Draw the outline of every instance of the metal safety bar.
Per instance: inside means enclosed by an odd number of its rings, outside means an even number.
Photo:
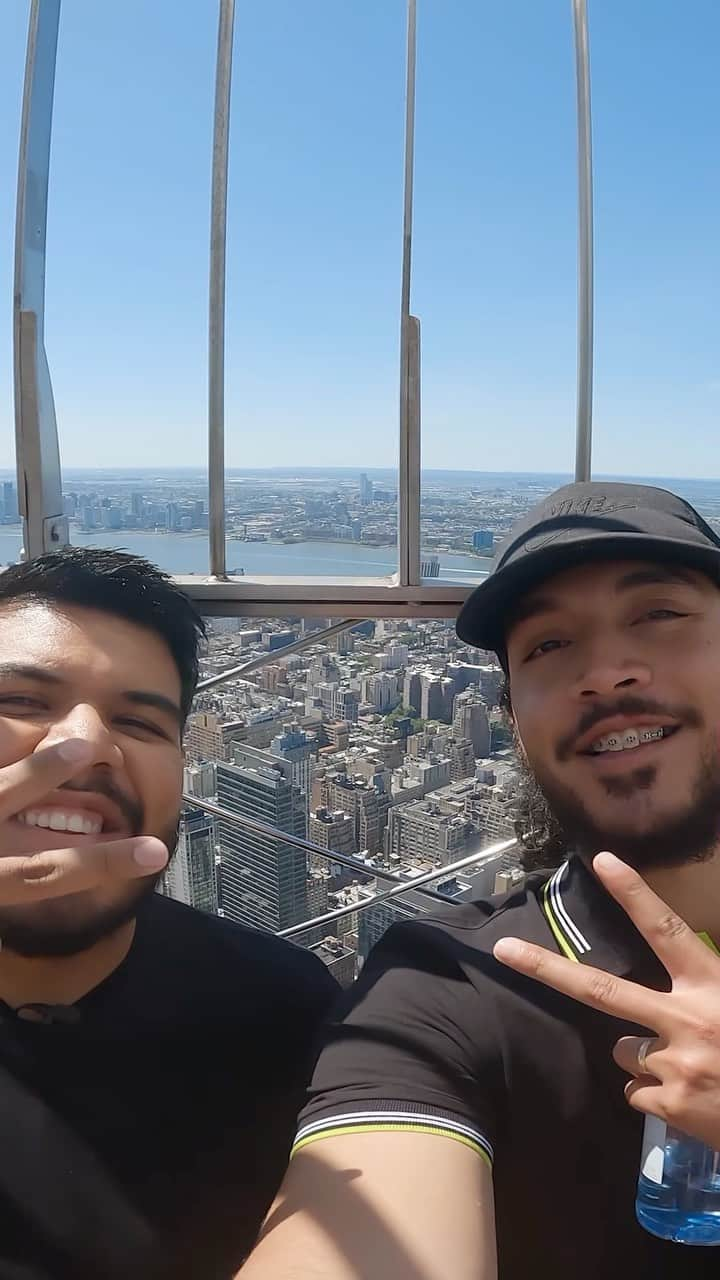
[[[593,246],[593,200],[592,145],[589,52],[587,0],[572,0],[574,29],[577,101],[578,164],[578,330],[576,455],[575,479],[586,482],[591,476],[593,388],[594,261]]]
[[[225,477],[224,421],[227,206],[230,106],[234,18],[234,0],[220,0],[219,12],[212,164],[209,306],[208,365],[209,550],[210,574],[217,578],[226,578]]]
[[[401,586],[420,584],[421,567],[420,544],[421,465],[420,439],[421,419],[420,376],[420,321],[410,314],[412,251],[414,159],[417,12],[416,0],[408,0],[407,19],[407,48],[403,229],[401,292],[400,359],[400,439],[398,499],[398,579]]]
[[[287,938],[294,937],[330,922],[384,903],[409,892],[415,891],[427,893],[426,885],[431,881],[461,870],[478,862],[481,858],[493,856],[508,850],[517,844],[516,838],[509,838],[446,865],[414,878],[410,883],[406,881],[389,889],[370,896],[361,903],[354,903],[341,907],[305,922],[278,931],[278,936]],[[446,896],[437,893],[435,897],[445,903],[449,902]]]
[[[18,501],[23,521],[23,556],[28,560],[69,543],[68,522],[63,512],[62,483],[53,391],[44,343],[45,305],[46,237],[51,135],[60,5],[60,0],[32,0],[30,8],[19,152],[15,241],[15,275],[13,309],[14,383]]]
[[[324,641],[348,629],[358,625],[358,619],[346,619],[326,628],[309,633],[298,640],[277,650],[267,652],[216,675],[200,681],[197,686],[196,693],[218,685],[230,679],[243,676],[266,665],[282,660]]]
[[[369,876],[398,885],[405,891],[416,888],[434,900],[446,900],[443,896],[422,887],[422,878],[418,877],[416,881],[409,883],[398,874],[370,866],[362,860],[324,847],[253,818],[235,812],[206,799],[184,794],[183,803],[189,807],[200,809],[215,817],[258,834],[274,839],[311,855],[319,855],[363,876]],[[467,865],[467,859],[457,864],[453,863],[427,878],[437,878],[445,872],[451,873],[462,865]],[[484,850],[468,861],[477,860]]]
[[[346,617],[452,616],[471,589],[463,584],[423,584],[420,575],[420,325],[410,313],[412,242],[417,0],[408,0],[402,284],[401,295],[400,468],[398,507],[399,572],[385,579],[228,578],[226,564],[224,484],[224,366],[228,160],[234,14],[234,0],[220,0],[215,93],[210,252],[208,420],[210,574],[176,578],[178,583],[207,614],[279,617],[289,609],[312,616],[327,616],[331,605]],[[24,528],[24,556],[29,558],[69,543],[68,519],[64,516],[57,428],[50,375],[44,344],[45,250],[51,132],[60,0],[31,0],[19,159],[15,262],[14,331],[14,376],[18,493]],[[591,460],[593,350],[593,236],[591,135],[587,0],[573,0],[577,86],[579,199],[578,378],[576,476],[588,478]]]

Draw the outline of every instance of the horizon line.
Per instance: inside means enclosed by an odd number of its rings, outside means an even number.
[[[379,473],[396,473],[399,469],[394,466],[326,466],[311,464],[272,466],[227,467],[224,475],[239,474],[243,475],[264,474],[273,475],[312,473],[327,475],[334,473],[346,473],[352,475]],[[202,473],[207,478],[207,466],[203,464],[186,464],[163,469],[162,465],[127,466],[123,465],[76,466],[68,462],[64,468],[66,474],[70,472],[92,475],[111,472],[124,473],[151,473],[161,475],[177,473]],[[443,474],[520,477],[556,477],[573,479],[573,471],[528,469],[524,470],[501,469],[491,470],[456,467],[421,467],[421,475]],[[654,481],[663,480],[720,483],[720,476],[694,475],[670,475],[666,474],[642,475],[637,473],[599,472],[590,478],[596,480],[620,480],[624,479]],[[0,467],[0,478],[5,479],[9,476],[16,480],[17,475],[15,466]]]

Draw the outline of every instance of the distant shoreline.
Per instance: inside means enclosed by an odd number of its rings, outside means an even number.
[[[227,541],[242,546],[295,546],[332,545],[361,548],[368,550],[396,549],[397,541],[367,542],[332,537],[287,539],[281,538],[248,539],[234,536],[231,532],[226,535]],[[208,530],[179,531],[163,529],[124,529],[114,530],[104,529],[84,530],[73,527],[73,531],[88,537],[101,534],[168,536],[184,540],[208,538]],[[468,556],[480,560],[491,558],[471,547],[466,548],[444,548],[439,551],[423,550],[422,555],[427,557],[435,555],[440,556],[444,554]]]

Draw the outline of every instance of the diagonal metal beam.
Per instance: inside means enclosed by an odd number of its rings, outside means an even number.
[[[217,675],[200,681],[195,692],[200,692],[216,686],[232,678],[241,677],[265,666],[307,649],[359,624],[359,618],[342,620],[328,627],[312,632],[296,641],[277,650],[271,651],[229,669]]]
[[[431,882],[477,863],[482,859],[509,850],[517,844],[517,839],[513,837],[474,852],[441,868],[434,868],[430,871],[393,887],[375,894],[361,902],[341,907],[314,918],[279,931],[277,936],[288,938],[296,937],[310,930],[348,915],[354,914],[414,891],[428,893],[427,885]],[[447,905],[449,900],[441,895],[436,895]]]

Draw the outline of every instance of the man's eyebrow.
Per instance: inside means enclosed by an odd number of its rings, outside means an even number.
[[[678,566],[670,568],[658,565],[635,569],[622,576],[615,585],[618,593],[639,587],[664,584],[696,586],[696,580],[691,571],[687,571]],[[556,611],[562,607],[562,602],[551,595],[532,594],[518,602],[511,610],[507,620],[507,628],[529,620],[536,616]]]
[[[181,708],[173,699],[157,692],[142,690],[124,690],[121,695],[123,699],[138,706],[152,707],[168,715],[182,726],[183,716]],[[66,682],[62,676],[45,668],[29,664],[13,663],[0,663],[0,679],[28,679],[41,683],[58,686]]]
[[[506,628],[513,627],[538,615],[551,612],[561,607],[557,600],[550,596],[530,595],[513,606],[507,619]]]
[[[49,684],[59,684],[63,683],[62,677],[42,667],[26,664],[6,662],[0,664],[0,678],[14,678],[29,679]]]
[[[180,706],[172,699],[156,692],[137,690],[125,690],[122,695],[125,700],[139,706],[151,707],[167,714],[182,726],[183,720],[183,714]]]
[[[697,585],[697,581],[692,572],[675,566],[671,568],[659,565],[640,568],[632,571],[622,577],[615,586],[618,592],[636,587],[648,585],[666,584]]]

